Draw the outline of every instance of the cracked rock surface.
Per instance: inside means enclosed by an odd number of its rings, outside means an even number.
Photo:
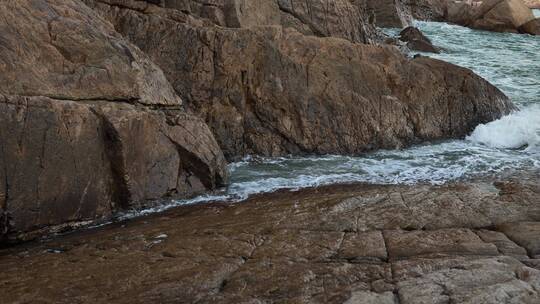
[[[215,204],[179,207],[164,213],[60,237],[55,239],[0,250],[0,288],[3,303],[22,303],[38,299],[43,303],[373,303],[381,304],[452,303],[538,303],[540,299],[540,266],[538,253],[540,236],[540,189],[537,172],[492,183],[481,180],[437,186],[418,185],[408,186],[346,185],[260,195],[238,204]]]

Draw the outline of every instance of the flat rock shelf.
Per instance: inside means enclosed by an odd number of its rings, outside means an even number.
[[[496,183],[487,179],[441,185],[389,186],[359,184],[330,186],[254,196],[242,203],[234,204],[221,203],[180,207],[166,212],[39,242],[35,242],[0,250],[0,292],[4,303],[29,303],[39,299],[39,303],[401,303],[540,303],[540,187],[538,183],[539,171],[500,178]]]

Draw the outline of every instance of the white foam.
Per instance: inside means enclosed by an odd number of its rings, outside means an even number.
[[[512,149],[517,149],[526,147],[527,151],[537,151],[540,147],[540,106],[532,106],[519,111],[492,122],[478,126],[474,131],[467,139],[473,142],[482,144],[493,148]]]

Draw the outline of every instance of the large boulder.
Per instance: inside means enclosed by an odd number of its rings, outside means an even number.
[[[251,154],[270,156],[308,153],[323,154],[332,153],[353,154],[380,148],[397,148],[424,141],[465,136],[478,124],[498,118],[512,108],[507,98],[497,89],[470,71],[447,63],[427,58],[408,59],[392,47],[380,47],[354,43],[341,39],[306,36],[294,30],[277,27],[256,27],[244,29],[228,29],[199,26],[167,18],[165,12],[142,13],[129,9],[121,9],[96,1],[94,7],[113,23],[116,29],[147,53],[163,70],[188,107],[205,119],[213,131],[227,158],[234,159]]]
[[[167,81],[163,73],[146,55],[115,32],[111,25],[80,1],[69,0],[0,1],[0,168],[0,237],[27,238],[51,229],[61,229],[99,218],[109,217],[119,211],[135,209],[151,201],[167,197],[186,197],[218,187],[226,181],[225,163],[222,153],[206,124],[198,118],[183,111],[181,100]]]
[[[524,24],[517,29],[522,33],[524,33],[534,35],[540,35],[540,18],[536,18]]]
[[[494,0],[492,1],[484,1],[478,9],[478,13],[472,22],[471,26],[475,28],[500,32],[518,32],[519,27],[534,19],[534,16],[531,9],[526,6],[522,0]]]

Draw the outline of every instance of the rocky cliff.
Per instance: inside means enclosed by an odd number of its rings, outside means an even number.
[[[19,233],[111,216],[114,212],[139,207],[148,201],[168,197],[185,197],[224,185],[226,181],[225,163],[222,153],[207,126],[202,120],[182,110],[182,101],[175,93],[162,72],[146,55],[115,32],[112,26],[79,1],[0,1],[0,71],[0,181],[1,233],[15,236]]]

